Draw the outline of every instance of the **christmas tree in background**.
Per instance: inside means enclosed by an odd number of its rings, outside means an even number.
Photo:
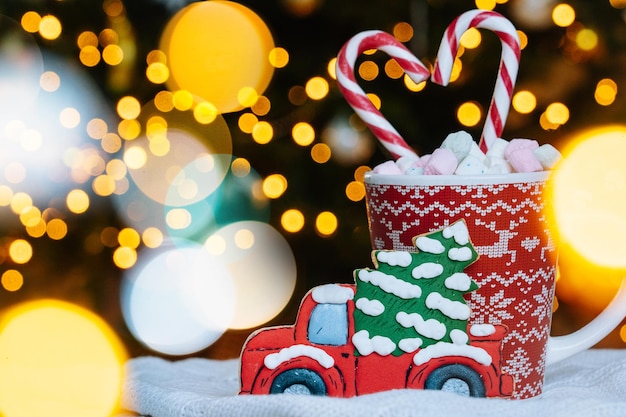
[[[355,334],[352,340],[355,345],[357,355],[368,355],[372,353],[400,355],[441,342],[468,345],[467,326],[471,311],[464,298],[464,294],[475,290],[479,287],[463,270],[478,259],[478,255],[471,243],[465,222],[461,220],[441,230],[416,237],[414,243],[418,251],[414,253],[395,251],[373,251],[374,269],[360,269],[355,271],[356,290],[355,301]]]

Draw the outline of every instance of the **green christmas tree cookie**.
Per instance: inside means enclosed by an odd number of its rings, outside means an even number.
[[[479,287],[463,270],[479,258],[471,242],[466,224],[460,220],[438,231],[413,238],[417,253],[396,251],[378,250],[371,252],[375,269],[357,269],[354,274],[356,283],[355,306],[355,334],[352,339],[358,355],[368,355],[372,353],[400,355],[413,352],[439,342],[459,344],[468,344],[467,326],[470,316],[470,309],[463,296]]]

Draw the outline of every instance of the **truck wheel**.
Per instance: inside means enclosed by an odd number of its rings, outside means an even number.
[[[486,391],[484,383],[481,376],[476,371],[469,367],[459,364],[449,364],[436,369],[426,378],[424,389],[449,391],[466,396],[477,397],[486,397]]]
[[[325,384],[319,374],[308,369],[290,369],[278,375],[273,381],[270,390],[270,394],[289,393],[293,394],[326,396],[327,392]]]

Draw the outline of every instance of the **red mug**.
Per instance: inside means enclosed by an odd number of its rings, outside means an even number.
[[[626,312],[626,290],[621,289],[612,302],[601,315],[582,329],[568,336],[550,337],[550,332],[557,265],[557,244],[548,223],[545,211],[549,172],[542,172],[468,176],[454,175],[386,175],[370,172],[365,175],[366,204],[372,248],[376,250],[394,250],[415,252],[414,237],[441,229],[461,219],[465,220],[472,243],[479,255],[479,259],[464,270],[480,287],[468,295],[467,302],[471,309],[470,324],[500,324],[509,328],[502,346],[502,371],[512,376],[514,380],[513,400],[539,396],[542,392],[546,363],[554,362],[590,347],[619,325]]]

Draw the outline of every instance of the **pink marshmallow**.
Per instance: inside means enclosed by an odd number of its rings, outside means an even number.
[[[417,167],[421,167],[423,168],[428,162],[431,156],[431,154],[426,154],[422,156],[421,156],[414,166]]]
[[[433,152],[424,168],[424,175],[450,175],[454,173],[458,165],[458,161],[453,152],[445,148],[438,148]]]
[[[507,160],[515,172],[534,172],[543,170],[542,166],[533,152],[533,149],[529,148],[521,148],[510,153],[510,154]]]
[[[522,139],[518,138],[516,139],[512,139],[504,149],[504,158],[508,160],[511,154],[517,150],[526,149],[533,150],[539,147],[539,143],[535,140],[527,139]]]
[[[396,164],[395,162],[390,160],[380,164],[375,167],[374,166],[373,172],[378,173],[376,174],[393,175],[402,175],[403,173],[400,169]]]

